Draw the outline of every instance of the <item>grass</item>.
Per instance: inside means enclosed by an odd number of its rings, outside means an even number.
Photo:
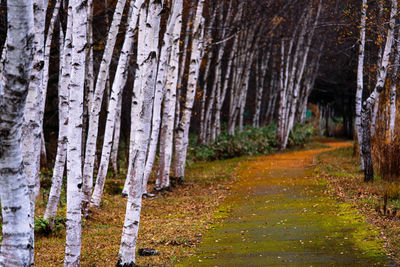
[[[349,203],[356,206],[359,211],[367,217],[368,221],[379,229],[381,237],[387,241],[385,245],[389,254],[395,258],[397,262],[400,262],[400,222],[398,216],[393,216],[383,215],[384,196],[388,195],[387,208],[391,210],[400,209],[400,187],[398,183],[393,183],[387,182],[377,175],[376,175],[373,183],[363,183],[363,174],[360,170],[356,159],[353,155],[355,150],[350,147],[321,154],[315,167],[315,172],[320,178],[327,179],[328,185],[326,192],[328,194],[337,197],[344,202]]]

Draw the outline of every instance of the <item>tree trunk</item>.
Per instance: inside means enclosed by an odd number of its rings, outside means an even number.
[[[29,88],[26,102],[22,135],[22,149],[25,171],[27,176],[28,186],[30,197],[31,214],[34,214],[35,208],[35,204],[36,192],[38,192],[40,187],[40,161],[41,139],[42,129],[43,111],[40,107],[44,106],[43,102],[44,83],[43,70],[44,66],[45,32],[46,10],[47,10],[48,1],[44,0],[33,0],[34,10],[34,29],[35,34],[34,39],[34,55],[31,73],[30,71],[31,78],[29,82]],[[34,219],[33,216],[29,218],[32,225],[34,224]],[[35,237],[32,229],[32,239]]]
[[[87,2],[80,0],[70,0],[69,5],[69,12],[72,12],[72,49],[71,62],[70,79],[68,88],[69,92],[68,134],[67,155],[67,204],[66,241],[64,266],[79,266],[80,262],[81,238],[81,221],[82,199],[82,163],[81,159],[82,155],[82,122],[85,75],[86,57],[85,48],[87,44]]]
[[[51,19],[48,29],[44,49],[44,59],[43,76],[43,80],[42,84],[43,86],[41,94],[42,98],[40,102],[40,111],[44,112],[48,85],[49,75],[50,57],[50,53],[53,36],[55,26],[59,11],[61,0],[56,0]],[[41,146],[39,164],[39,171],[40,169],[40,164],[46,166],[47,164],[47,160],[46,149],[43,130],[43,126],[42,124],[41,135]],[[36,182],[35,191],[35,197],[38,197],[40,193],[40,179],[37,178]],[[43,114],[42,119],[43,121]]]
[[[203,41],[204,43],[204,19],[202,15],[203,7],[205,0],[199,0],[195,17],[193,29],[193,34],[192,49],[189,70],[188,84],[185,103],[182,117],[176,130],[175,151],[174,165],[175,177],[180,178],[184,177],[189,135],[189,130],[193,104],[195,96],[199,73],[202,55],[204,50]]]
[[[362,152],[362,135],[361,120],[362,100],[364,81],[363,77],[364,75],[364,68],[365,46],[365,39],[367,7],[367,0],[362,0],[361,14],[360,33],[359,48],[358,57],[357,80],[357,88],[355,100],[355,110],[356,114],[355,119],[355,128],[357,135],[357,139],[359,148],[361,165],[361,169],[364,170],[364,164]]]
[[[298,102],[301,85],[311,45],[314,35],[315,29],[317,25],[319,18],[322,6],[322,2],[320,0],[315,20],[312,26],[311,30],[309,30],[309,34],[307,42],[302,49],[305,39],[305,34],[308,27],[307,26],[308,22],[311,17],[312,11],[310,11],[310,16],[305,19],[305,24],[300,34],[296,50],[294,57],[293,66],[291,76],[291,80],[289,84],[290,100],[290,108],[291,109],[287,110],[288,118],[286,127],[284,140],[283,147],[286,148],[289,136],[292,129],[294,125],[295,116]],[[300,62],[297,60],[300,59]],[[299,63],[299,66],[296,64]]]
[[[171,77],[169,71],[169,63],[171,55],[174,35],[174,30],[176,30],[176,26],[180,25],[179,18],[182,14],[182,1],[177,1],[173,3],[172,10],[167,23],[167,28],[164,37],[163,44],[161,51],[157,76],[156,91],[154,99],[152,126],[152,130],[149,148],[146,163],[143,182],[143,194],[147,194],[147,183],[154,164],[159,136],[161,119],[161,113],[162,101],[166,93],[169,94],[166,90],[171,90],[166,88],[166,83],[170,83],[170,79],[177,80],[177,74]],[[178,64],[176,70],[180,69]],[[170,101],[170,99],[165,99],[165,101]],[[174,86],[177,86],[176,81]],[[177,54],[173,55],[177,57]],[[178,25],[174,24],[178,23]],[[175,93],[174,96],[176,98]]]
[[[363,104],[361,112],[362,143],[361,148],[362,155],[363,157],[365,170],[364,171],[364,181],[373,181],[374,178],[371,152],[370,145],[370,126],[369,124],[372,107],[373,107],[385,85],[389,61],[393,43],[394,37],[394,31],[396,20],[395,16],[397,12],[397,0],[393,0],[391,9],[389,27],[387,33],[385,47],[381,59],[381,63],[379,63],[378,74],[377,82],[373,91]]]
[[[261,64],[256,60],[256,92],[256,98],[255,109],[253,117],[253,127],[259,127],[260,125],[261,105],[264,91],[266,71],[271,53],[270,51],[264,56],[265,51],[261,51],[262,55],[261,56]]]
[[[208,46],[208,50],[205,54],[204,60],[206,61],[206,67],[202,81],[200,84],[203,87],[202,92],[202,96],[200,104],[201,105],[200,112],[200,127],[198,137],[198,144],[204,144],[210,142],[207,139],[207,129],[208,131],[207,125],[208,125],[206,109],[207,95],[208,87],[210,83],[208,82],[210,71],[212,66],[213,60],[215,54],[215,50],[211,44],[211,42],[213,39],[213,32],[215,24],[217,17],[217,13],[220,7],[219,3],[216,8],[215,5],[213,12],[211,15],[211,20],[207,28],[208,28],[205,37],[208,41],[208,43],[204,45]],[[212,96],[215,96],[215,92],[211,90],[215,89],[212,85],[210,93],[211,97],[209,100],[209,105],[213,106],[213,101]],[[213,80],[216,80],[216,74]]]
[[[362,153],[364,165],[364,182],[372,182],[374,178],[373,162],[372,161],[371,151],[370,136],[371,136],[370,129],[369,121],[370,119],[370,114],[367,112],[362,111],[361,115],[361,119],[362,137]]]
[[[68,87],[71,62],[72,31],[72,14],[69,14],[68,23],[65,42],[61,26],[60,29],[60,63],[58,92],[59,104],[59,130],[57,152],[53,172],[51,189],[50,190],[49,197],[44,216],[44,218],[49,220],[51,227],[53,224],[60,197],[61,189],[65,167],[67,152],[67,142],[68,120],[69,98]]]
[[[128,66],[135,36],[135,31],[140,9],[144,1],[145,0],[140,0],[136,1],[132,1],[130,8],[130,16],[129,25],[125,35],[125,39],[122,48],[112,89],[112,95],[110,102],[107,118],[106,130],[105,131],[100,165],[96,180],[96,182],[90,205],[95,207],[99,207],[104,188],[109,162],[111,149],[113,138],[117,105],[123,89],[125,86],[128,75]]]
[[[227,70],[225,74],[222,86],[221,85],[217,91],[216,106],[214,124],[214,126],[216,130],[216,135],[218,136],[220,134],[221,130],[221,125],[220,121],[221,113],[222,108],[229,85],[229,80],[231,76],[233,63],[234,63],[234,58],[237,52],[239,38],[238,34],[236,34],[232,48],[229,57],[228,61]],[[222,66],[222,64],[220,61],[219,65]],[[219,74],[221,74],[221,70],[220,69]]]
[[[396,52],[394,61],[393,65],[392,78],[392,83],[390,89],[390,105],[389,126],[389,139],[392,140],[394,136],[395,123],[396,119],[397,107],[396,108],[397,98],[397,92],[398,76],[400,60],[400,42],[398,39],[397,41]],[[398,30],[398,35],[396,36],[400,36],[400,27]]]
[[[130,182],[128,189],[128,196],[127,205],[119,253],[118,266],[135,266],[135,254],[139,225],[141,209],[143,189],[143,181],[146,157],[151,133],[151,119],[156,78],[158,54],[158,40],[160,24],[160,15],[162,8],[162,2],[151,0],[147,9],[147,5],[142,5],[139,27],[137,67],[132,101],[131,124],[131,142],[133,142],[132,150],[130,152],[130,160],[132,165],[127,176]]]
[[[378,115],[379,107],[379,97],[378,97],[375,102],[373,107],[371,119],[371,136],[373,137],[375,134],[376,127],[376,123]]]
[[[31,208],[27,177],[22,159],[21,142],[21,136],[25,105],[28,89],[33,48],[33,3],[29,0],[7,0],[8,29],[6,45],[8,50],[5,59],[5,66],[0,87],[0,133],[0,141],[1,145],[0,154],[0,191],[2,214],[2,240],[0,256],[0,266],[33,266],[33,228],[32,219],[34,215]]]
[[[179,41],[182,24],[182,19],[181,17],[183,4],[182,1],[174,1],[174,12],[171,16],[176,16],[173,32],[171,38],[171,48],[168,71],[168,77],[164,99],[164,104],[161,129],[160,134],[160,166],[158,176],[156,183],[156,189],[160,190],[170,186],[170,180],[169,178],[172,154],[175,115],[176,99],[176,90],[178,85],[179,75],[178,77],[179,63]]]
[[[89,123],[88,136],[87,136],[85,157],[83,173],[83,212],[86,214],[89,203],[91,192],[92,194],[93,180],[93,172],[96,153],[96,148],[98,131],[99,117],[106,84],[109,74],[109,69],[115,45],[125,3],[125,0],[118,0],[117,5],[114,12],[114,16],[108,34],[106,44],[101,62],[98,76],[96,82],[95,90],[89,116]],[[115,79],[119,79],[117,75]]]
[[[111,153],[111,161],[112,169],[114,173],[118,173],[119,171],[118,157],[119,145],[120,139],[121,127],[122,97],[123,92],[122,90],[117,106],[116,117],[114,133],[112,148]]]

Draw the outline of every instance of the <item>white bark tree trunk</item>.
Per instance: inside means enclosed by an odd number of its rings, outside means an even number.
[[[373,106],[379,97],[381,92],[384,88],[386,80],[388,67],[394,39],[394,33],[396,22],[397,4],[397,0],[393,0],[391,5],[390,20],[386,38],[386,41],[381,60],[381,62],[377,71],[377,81],[375,87],[373,91],[368,98],[364,101],[361,112],[362,143],[361,148],[364,164],[364,181],[368,182],[373,180],[374,171],[373,170],[371,151],[370,144],[370,130],[371,110]]]
[[[6,45],[8,50],[5,59],[5,66],[0,86],[0,133],[0,141],[1,145],[0,154],[0,193],[2,213],[2,241],[0,253],[0,266],[33,266],[33,238],[32,234],[33,228],[32,219],[34,215],[31,209],[27,177],[24,168],[21,147],[21,135],[26,96],[27,96],[33,48],[33,3],[29,0],[7,0],[8,29]]]
[[[54,6],[52,16],[49,25],[45,42],[44,50],[43,73],[43,79],[42,84],[43,86],[41,96],[40,107],[39,107],[42,112],[44,112],[48,85],[49,75],[50,57],[50,53],[53,36],[55,24],[58,17],[59,10],[61,2],[61,0],[57,0]],[[41,145],[39,163],[39,171],[40,169],[40,162],[44,159],[46,162],[46,151],[43,128],[41,130]],[[38,197],[40,193],[40,179],[38,179],[35,188],[35,197]],[[43,125],[40,126],[43,127]]]
[[[139,225],[141,209],[143,189],[143,178],[146,158],[151,132],[151,119],[156,80],[158,53],[158,38],[159,34],[162,5],[162,1],[150,1],[148,6],[142,5],[140,15],[138,45],[138,51],[136,76],[132,101],[131,124],[131,142],[133,142],[132,149],[129,156],[132,165],[126,178],[131,182],[128,188],[128,196],[126,212],[119,253],[118,266],[135,266],[135,254]]]
[[[88,32],[87,37],[88,35],[87,56],[86,73],[87,73],[85,77],[86,81],[85,82],[88,103],[84,103],[87,107],[88,111],[90,111],[93,103],[95,80],[94,68],[93,55],[93,11],[94,7],[92,3],[93,3],[93,0],[88,0]],[[118,2],[116,8],[117,9],[118,7]],[[88,125],[84,125],[85,128]],[[108,27],[108,23],[107,21],[107,25]],[[86,113],[85,116],[87,115]]]
[[[119,144],[120,140],[121,126],[122,98],[123,90],[119,98],[119,101],[117,105],[116,117],[114,133],[113,142],[111,153],[111,163],[114,174],[119,172],[118,158]]]
[[[211,15],[211,18],[205,34],[205,37],[207,41],[206,45],[208,50],[203,58],[203,61],[206,61],[206,69],[205,69],[202,81],[198,83],[202,86],[202,95],[200,105],[200,126],[198,138],[198,144],[204,144],[209,142],[209,137],[208,137],[210,129],[209,129],[208,125],[210,125],[211,115],[209,111],[214,107],[215,88],[214,84],[216,81],[217,75],[214,76],[214,82],[211,86],[210,97],[207,97],[209,86],[209,81],[210,71],[212,68],[213,59],[215,55],[215,50],[211,44],[213,37],[213,32],[217,17],[217,13],[221,6],[220,4],[216,4],[218,5],[213,7],[214,9]],[[208,104],[206,109],[207,98],[209,99]],[[223,14],[223,11],[219,12]],[[214,69],[217,71],[217,68]]]
[[[40,108],[44,107],[43,98],[45,88],[43,75],[45,56],[44,52],[45,46],[45,29],[46,13],[48,1],[44,0],[36,0],[33,2],[34,8],[34,27],[33,29],[35,33],[34,42],[34,56],[32,65],[31,76],[24,114],[24,120],[22,134],[22,148],[25,170],[28,181],[28,187],[30,198],[31,214],[34,214],[35,208],[35,192],[38,192],[40,187],[40,161],[41,139],[42,130],[43,110]],[[30,219],[30,223],[33,224],[34,220],[33,215]],[[35,237],[32,229],[32,239]]]
[[[393,65],[394,65],[392,73],[392,83],[390,89],[390,103],[389,124],[389,136],[390,140],[392,140],[394,135],[395,123],[396,119],[397,107],[396,108],[397,100],[397,92],[398,76],[400,60],[400,42],[398,39],[397,41],[396,52],[394,61]],[[398,34],[398,38],[400,35],[400,29],[399,27]]]
[[[210,70],[214,52],[211,48],[211,51],[208,51],[206,55],[207,55],[207,59],[205,59],[207,63],[206,68],[204,72],[203,83],[203,88],[201,93],[200,108],[200,126],[198,138],[198,143],[200,144],[204,144],[209,142],[206,140],[207,130],[207,124],[208,122],[207,117],[209,117],[209,110],[211,110],[211,106],[212,106],[211,102],[213,102],[213,95],[215,95],[215,92],[211,91],[210,97],[207,96],[208,86],[208,80],[209,72]],[[208,104],[206,109],[207,98],[209,99]],[[212,17],[215,17],[215,13],[214,16]]]
[[[156,182],[156,189],[160,190],[170,186],[170,182],[169,178],[173,145],[173,137],[175,117],[176,97],[176,93],[178,85],[179,63],[179,46],[180,34],[182,26],[182,14],[183,2],[179,0],[174,2],[174,12],[172,16],[176,16],[171,38],[171,48],[168,67],[168,73],[164,98],[164,104],[161,129],[160,134],[160,164],[157,181]]]
[[[189,9],[189,14],[185,29],[183,43],[184,43],[180,61],[178,79],[178,85],[177,89],[176,98],[175,117],[174,128],[177,129],[181,118],[181,103],[180,99],[184,86],[184,74],[185,76],[187,58],[191,53],[189,46],[191,42],[191,38],[193,26],[193,21],[195,13],[195,8],[192,6],[195,5],[196,1],[190,3]],[[175,134],[174,139],[175,141],[176,136]]]
[[[284,115],[286,112],[286,95],[285,80],[287,76],[285,73],[285,41],[283,38],[281,41],[281,52],[280,67],[279,88],[280,88],[279,93],[279,99],[278,120],[277,124],[278,136],[278,143],[281,144],[279,148],[282,150],[284,149],[283,144],[284,140],[284,136],[285,124]]]
[[[110,157],[110,153],[112,144],[115,125],[115,121],[117,105],[128,76],[128,66],[133,46],[135,35],[135,31],[141,7],[143,4],[144,0],[131,1],[130,12],[129,25],[125,35],[125,38],[121,52],[113,85],[112,90],[113,95],[110,100],[109,111],[107,117],[106,131],[104,135],[104,139],[100,167],[97,175],[95,188],[92,196],[90,206],[99,207],[104,187]]]
[[[81,240],[81,221],[82,199],[82,163],[81,159],[82,155],[82,123],[84,90],[86,58],[87,32],[87,2],[82,0],[70,0],[68,12],[72,12],[72,46],[71,63],[70,78],[68,87],[69,93],[68,133],[67,134],[68,139],[67,152],[67,205],[66,240],[64,266],[79,266],[80,262]]]
[[[0,61],[0,80],[2,79],[4,68],[6,56],[7,50],[7,45],[6,47],[7,41],[7,39],[6,39],[3,47],[1,52]]]
[[[322,1],[320,1],[319,4],[315,20],[310,31],[308,32],[309,34],[307,42],[303,52],[299,54],[299,57],[302,56],[299,68],[296,72],[296,67],[292,73],[293,79],[296,78],[292,82],[293,86],[288,89],[293,90],[291,97],[290,109],[288,114],[288,118],[283,147],[286,148],[289,136],[292,129],[294,125],[295,116],[298,103],[300,90],[301,88],[301,84],[303,77],[311,45],[314,35],[315,29],[319,20],[320,13],[322,8]],[[299,37],[303,40],[299,41],[301,45],[303,44],[304,36]],[[307,27],[303,26],[304,30]],[[297,55],[294,56],[297,57]]]
[[[44,216],[44,218],[49,220],[51,225],[53,224],[57,209],[60,197],[62,183],[65,167],[67,152],[67,144],[68,120],[69,98],[68,86],[69,82],[69,77],[71,62],[72,31],[72,14],[69,15],[65,42],[61,26],[60,29],[60,59],[59,82],[58,88],[59,110],[59,130],[57,152],[53,172],[51,189],[50,190],[49,197]]]
[[[227,66],[227,70],[224,77],[222,86],[220,88],[217,92],[216,105],[214,124],[214,126],[216,130],[216,135],[218,136],[221,132],[221,124],[220,120],[222,107],[225,99],[226,93],[228,92],[229,82],[231,75],[234,62],[236,53],[237,55],[237,51],[239,40],[239,36],[240,35],[236,34],[232,48],[232,49],[230,53]]]
[[[355,100],[355,114],[356,112],[355,121],[355,129],[356,131],[359,150],[360,155],[361,169],[364,170],[364,165],[361,146],[362,142],[361,120],[362,100],[364,84],[364,68],[365,46],[365,40],[367,7],[367,0],[363,0],[362,3],[361,12],[360,35],[358,57],[357,80],[357,88]]]
[[[83,174],[83,208],[85,215],[87,212],[88,207],[93,185],[93,172],[96,153],[96,148],[98,132],[99,117],[106,84],[109,74],[109,69],[115,45],[125,3],[125,0],[118,0],[114,13],[114,16],[108,34],[105,48],[103,54],[98,76],[96,82],[95,90],[89,116],[89,126],[87,138]],[[115,79],[119,79],[117,75]]]
[[[261,109],[262,99],[264,91],[266,71],[271,53],[270,51],[264,56],[263,54],[261,57],[261,63],[256,62],[256,85],[257,83],[256,92],[256,101],[255,110],[253,118],[253,127],[259,127],[260,125],[260,121]],[[265,53],[263,50],[261,53]]]
[[[205,0],[199,0],[193,25],[193,32],[192,49],[189,68],[188,84],[187,88],[185,104],[183,108],[183,115],[176,130],[175,151],[174,165],[175,177],[183,179],[184,175],[189,137],[189,130],[193,104],[197,87],[199,74],[202,55],[204,51],[204,19],[202,15]]]
[[[170,63],[172,50],[174,49],[173,44],[176,34],[175,32],[178,26],[180,32],[181,25],[182,9],[182,0],[173,1],[172,11],[169,17],[160,56],[157,78],[156,89],[153,108],[152,129],[149,148],[146,163],[143,182],[143,194],[147,194],[147,185],[150,174],[152,170],[155,159],[160,130],[161,116],[161,105],[165,94],[170,94],[171,80],[175,81],[174,86],[177,87],[177,76],[174,72],[170,73]],[[179,65],[175,66],[177,72],[179,69]],[[173,56],[178,56],[178,53],[175,52]],[[170,99],[165,99],[165,101],[170,101]],[[176,98],[175,93],[174,96]]]

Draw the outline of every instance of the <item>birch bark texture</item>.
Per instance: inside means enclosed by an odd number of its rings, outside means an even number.
[[[69,102],[69,93],[68,89],[71,60],[72,34],[72,14],[69,14],[67,25],[66,37],[65,41],[62,29],[60,26],[60,59],[59,82],[58,88],[59,110],[59,130],[57,152],[53,170],[52,183],[46,208],[44,218],[49,220],[51,226],[53,224],[60,197],[63,177],[65,170],[67,151],[67,142]]]
[[[155,186],[157,190],[161,190],[170,186],[170,170],[173,146],[173,138],[175,118],[176,98],[179,76],[179,46],[180,34],[182,26],[182,15],[183,1],[179,0],[173,2],[173,9],[171,22],[174,21],[171,37],[171,49],[169,57],[169,63],[167,67],[167,77],[164,100],[161,129],[160,132],[160,165],[158,175]]]
[[[164,109],[168,109],[170,98],[172,97],[171,93],[171,86],[176,87],[178,82],[176,81],[171,85],[171,81],[176,80],[177,76],[174,72],[176,66],[174,65],[172,74],[170,70],[174,62],[172,57],[179,57],[175,50],[174,43],[177,29],[179,29],[178,39],[180,35],[183,0],[177,0],[172,2],[171,13],[168,19],[166,31],[164,34],[163,43],[160,54],[158,66],[157,79],[154,99],[152,119],[152,128],[149,149],[147,156],[143,182],[143,194],[147,195],[147,183],[154,164],[159,136],[161,123],[162,102],[164,98]],[[160,187],[159,183],[156,183],[156,189],[159,190],[165,186]],[[176,93],[172,95],[176,98]],[[163,115],[168,117],[168,113]],[[176,69],[176,72],[179,68],[179,65]]]
[[[35,202],[36,196],[39,192],[40,184],[40,159],[41,143],[42,129],[43,113],[42,106],[44,109],[43,100],[45,88],[43,72],[45,63],[45,56],[44,52],[45,46],[45,29],[46,13],[48,1],[44,0],[33,0],[34,24],[33,23],[34,36],[34,54],[31,73],[30,71],[31,78],[29,82],[29,87],[24,114],[24,120],[22,132],[22,149],[26,175],[27,175],[28,187],[30,198],[31,215],[35,213]],[[29,217],[31,225],[34,224],[34,216]],[[32,240],[34,240],[34,233],[32,228]]]
[[[67,203],[66,240],[64,266],[80,266],[81,238],[81,222],[82,200],[82,126],[84,90],[86,60],[87,30],[87,1],[81,0],[71,0],[69,3],[69,11],[72,15],[72,42],[71,61],[70,78],[68,86],[69,96],[68,130],[67,135],[68,140],[67,151]]]
[[[34,37],[33,4],[31,0],[7,0],[7,6],[8,26],[6,46],[7,50],[2,78],[0,86],[0,167],[0,196],[2,212],[2,242],[0,250],[0,266],[33,266],[33,238],[32,234],[33,228],[32,219],[34,215],[31,209],[27,177],[24,168],[21,147],[21,137],[24,112],[29,83],[33,46],[32,42]]]
[[[395,124],[396,120],[397,108],[396,103],[397,105],[397,94],[398,76],[400,60],[400,41],[396,39],[397,43],[396,48],[396,52],[393,65],[394,65],[392,72],[392,83],[390,89],[389,96],[390,94],[390,101],[389,122],[389,140],[392,141],[394,137]],[[398,37],[399,39],[400,33],[400,28],[398,28],[397,38]]]
[[[364,68],[365,46],[366,29],[367,9],[367,0],[363,0],[361,10],[360,35],[358,55],[357,80],[357,87],[355,101],[355,114],[356,112],[355,121],[355,128],[357,136],[358,146],[360,154],[360,161],[362,170],[364,169],[364,165],[362,153],[362,138],[361,121],[362,99],[364,84]]]
[[[192,114],[192,110],[195,97],[199,74],[201,61],[204,50],[204,18],[202,15],[205,0],[199,0],[196,11],[195,18],[193,24],[193,37],[191,54],[188,77],[188,84],[186,93],[186,97],[183,109],[183,114],[176,130],[174,166],[175,176],[177,178],[183,178],[184,176],[189,136],[189,132],[190,122]]]
[[[371,131],[370,125],[371,119],[371,112],[372,108],[376,102],[384,88],[388,71],[388,67],[393,45],[394,39],[394,33],[396,22],[396,17],[398,5],[397,0],[393,0],[391,6],[390,19],[386,37],[386,41],[382,56],[381,61],[378,66],[377,72],[377,81],[374,89],[368,97],[363,103],[361,111],[361,119],[362,141],[361,148],[364,165],[364,181],[367,182],[373,181],[374,177],[373,178],[374,173],[372,161],[371,149],[370,145]]]
[[[122,91],[126,83],[128,76],[128,66],[132,51],[135,35],[135,31],[141,7],[143,4],[144,0],[131,1],[130,8],[129,24],[125,36],[125,38],[121,52],[114,81],[112,87],[112,91],[108,111],[107,120],[100,165],[96,180],[95,187],[90,201],[90,205],[99,208],[104,188],[110,157],[114,134],[117,106],[120,101]]]
[[[118,266],[135,266],[135,256],[141,209],[143,189],[143,181],[146,157],[151,131],[151,119],[156,78],[158,53],[159,50],[158,43],[162,5],[162,1],[151,1],[147,4],[143,4],[140,12],[139,27],[138,46],[137,67],[132,101],[131,120],[131,135],[132,149],[130,149],[130,172],[126,175],[130,182],[128,189],[128,195],[125,219],[122,234],[118,260]]]
[[[83,173],[83,209],[85,214],[86,214],[92,192],[93,184],[93,173],[96,154],[96,147],[98,134],[99,120],[100,112],[107,80],[109,75],[110,64],[112,57],[122,16],[123,11],[126,1],[124,0],[118,0],[114,13],[113,19],[109,30],[105,47],[97,79],[93,98],[93,102],[90,110],[88,135],[86,143],[85,159]],[[119,76],[115,76],[118,82]],[[132,6],[135,2],[137,1],[132,1]]]

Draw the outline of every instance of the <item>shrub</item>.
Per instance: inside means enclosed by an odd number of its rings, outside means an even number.
[[[378,174],[386,181],[399,181],[400,175],[400,125],[397,123],[393,133],[393,138],[390,138],[386,120],[378,121],[375,133],[371,141],[371,153],[373,157],[374,166],[377,170]]]
[[[39,218],[34,221],[34,230],[36,235],[41,235],[45,236],[49,235],[52,231],[48,220],[43,218]]]
[[[247,127],[240,133],[234,136],[230,135],[225,132],[220,135],[214,143],[208,145],[192,146],[189,152],[192,160],[219,160],[249,155],[268,154],[276,150],[278,146],[277,139],[277,128],[275,124],[273,124],[266,127],[261,128]],[[314,130],[310,125],[300,124],[294,127],[290,135],[288,142],[289,147],[304,145],[312,136]]]
[[[57,235],[58,234],[59,234],[62,229],[65,229],[66,219],[65,217],[55,217],[54,220],[54,225],[52,226],[48,220],[42,217],[37,219],[34,222],[34,227],[35,235],[40,236],[48,236],[53,233]]]
[[[314,128],[310,125],[306,124],[297,124],[295,126],[290,133],[288,141],[288,145],[289,147],[298,146],[302,146],[312,137],[314,132]]]
[[[376,136],[372,142],[372,153],[375,165],[380,176],[386,181],[397,181],[400,177],[400,137],[396,135],[391,142],[388,138]]]

